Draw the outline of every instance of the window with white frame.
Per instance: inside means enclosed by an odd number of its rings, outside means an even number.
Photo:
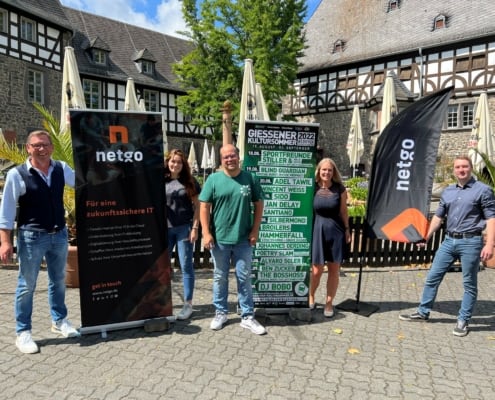
[[[7,11],[3,9],[0,9],[0,32],[4,32],[4,33],[8,32],[7,17]]]
[[[145,60],[142,60],[141,63],[141,69],[142,73],[149,75],[152,75],[154,71],[154,66],[153,62]]]
[[[445,15],[441,14],[434,18],[433,30],[438,30],[443,29],[447,27],[447,18]]]
[[[35,21],[29,19],[22,16],[21,21],[21,39],[32,42],[36,42],[36,25]]]
[[[86,79],[83,79],[83,87],[86,106],[90,109],[101,109],[101,83],[98,81]]]
[[[28,70],[28,75],[27,90],[28,102],[35,102],[43,104],[44,92],[43,77],[43,73],[39,71],[32,70]]]
[[[106,52],[102,50],[98,49],[94,49],[92,50],[93,54],[93,60],[96,64],[101,65],[106,65]]]
[[[153,91],[145,89],[143,91],[143,97],[145,101],[146,110],[149,111],[153,111],[158,112],[159,110],[159,101],[158,103],[159,94],[157,91]]]
[[[344,51],[345,49],[345,43],[343,40],[339,39],[340,40],[335,41],[333,45],[333,53],[340,53]]]
[[[398,9],[400,5],[399,2],[399,0],[389,0],[388,5],[388,12]]]
[[[457,104],[449,105],[447,112],[446,129],[456,129],[471,128],[473,127],[474,111],[474,103],[461,103]]]

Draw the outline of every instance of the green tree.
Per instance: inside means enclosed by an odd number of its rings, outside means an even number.
[[[242,84],[244,60],[248,58],[253,60],[256,81],[262,85],[264,96],[271,119],[275,117],[281,108],[281,99],[291,92],[291,86],[296,77],[297,70],[300,65],[297,60],[304,48],[304,18],[306,14],[306,5],[304,0],[286,0],[282,1],[264,0],[203,0],[199,6],[197,0],[183,0],[182,10],[189,32],[181,32],[195,44],[194,50],[172,67],[187,94],[178,98],[178,107],[184,114],[192,117],[192,123],[197,126],[214,128],[215,137],[219,138],[221,134],[221,108],[225,100],[230,100],[233,105],[233,116],[234,124],[238,121]]]

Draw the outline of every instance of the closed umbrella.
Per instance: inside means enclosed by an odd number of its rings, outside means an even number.
[[[484,167],[486,166],[479,153],[483,153],[492,161],[495,159],[495,141],[493,135],[493,131],[491,123],[488,101],[486,92],[481,92],[476,108],[474,122],[471,136],[469,153],[475,170],[481,173]]]
[[[198,168],[194,145],[194,142],[191,142],[191,146],[190,151],[188,157],[188,162],[190,167],[193,172],[197,172]]]
[[[133,78],[129,77],[127,80],[125,96],[124,105],[124,110],[127,111],[141,111],[139,103],[136,95],[135,86]]]
[[[364,144],[360,116],[359,108],[356,104],[354,107],[348,139],[346,147],[350,162],[350,165],[353,170],[353,177],[355,174],[356,166],[359,165],[360,159],[364,152]]]
[[[166,123],[164,114],[162,112],[162,125],[163,143],[163,151],[164,155],[167,155],[168,151],[168,144],[167,129],[167,125]]]
[[[383,91],[383,98],[381,111],[380,122],[380,134],[383,130],[398,112],[396,98],[395,89],[394,84],[393,73],[389,71],[386,78]]]
[[[209,168],[209,161],[210,157],[209,155],[207,139],[205,139],[204,144],[203,150],[201,163],[201,167],[203,170],[203,177],[205,180],[206,174],[206,169]]]
[[[270,119],[264,98],[262,90],[262,87],[260,83],[256,83],[256,98],[257,116],[259,120],[265,121],[269,121]]]
[[[246,59],[245,62],[243,81],[241,96],[241,100],[239,122],[239,130],[236,145],[239,150],[240,160],[242,161],[244,158],[245,149],[244,145],[245,137],[245,120],[257,120],[256,93],[256,87],[252,62],[252,59]]]
[[[216,168],[216,162],[215,149],[214,145],[212,145],[210,153],[210,159],[209,164],[212,169],[213,172]]]
[[[70,108],[77,109],[86,109],[86,107],[83,88],[81,82],[76,59],[73,47],[67,46],[65,48],[62,81],[61,106],[61,113],[60,128],[62,132],[70,126],[70,117],[69,110]]]

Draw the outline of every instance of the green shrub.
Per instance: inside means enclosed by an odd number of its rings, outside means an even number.
[[[348,190],[348,202],[349,200],[348,212],[350,217],[364,217],[366,213],[366,202],[368,194],[368,182],[365,178],[359,177],[354,177],[346,181],[345,185]]]

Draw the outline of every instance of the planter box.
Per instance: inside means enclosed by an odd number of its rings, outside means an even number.
[[[78,261],[77,246],[73,246],[69,245],[69,249],[68,254],[66,268],[66,278],[65,282],[67,287],[75,288],[79,288],[79,274]]]

